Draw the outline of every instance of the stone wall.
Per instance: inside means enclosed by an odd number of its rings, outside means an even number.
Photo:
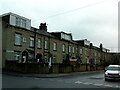
[[[44,63],[18,63],[14,61],[6,61],[6,65],[5,69],[8,70],[17,72],[26,73],[39,73],[37,74],[42,73],[40,74],[45,73],[49,73],[49,71],[48,64],[46,63],[42,64]]]
[[[104,70],[104,67],[100,66],[97,66],[97,68],[93,67],[90,67],[88,64],[88,68],[86,71],[86,66],[85,64],[77,65],[69,65],[67,66],[63,64],[58,64],[60,63],[56,64],[52,64],[51,68],[49,68],[48,63],[19,63],[16,61],[6,61],[6,65],[5,69],[11,71],[19,72],[24,73],[33,73],[40,74],[55,73],[63,73],[78,72],[93,71],[100,70]]]

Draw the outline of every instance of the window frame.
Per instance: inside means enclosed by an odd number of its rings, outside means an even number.
[[[48,50],[48,41],[46,39],[44,42],[44,49],[47,50]]]
[[[80,48],[80,54],[83,54],[83,50],[84,49]]]
[[[22,46],[22,41],[21,43],[22,39],[22,34],[20,33],[15,32],[15,40],[14,45],[17,46]]]
[[[32,49],[34,46],[34,37],[32,36],[30,36],[30,40],[29,45]]]
[[[55,41],[53,44],[53,51],[57,51],[57,43]]]
[[[78,53],[78,48],[76,46],[76,53]]]
[[[75,53],[75,47],[73,45],[72,50],[72,52]]]
[[[40,49],[42,48],[42,42],[41,38],[38,38],[37,43],[37,48]]]
[[[65,52],[65,44],[62,44],[62,52]]]
[[[27,24],[27,23],[26,19],[18,17],[16,17],[16,26],[26,28]]]
[[[19,61],[20,59],[20,51],[14,51],[14,57],[16,61]],[[16,59],[17,58],[19,59]]]
[[[68,49],[69,53],[71,53],[71,46],[69,44]]]

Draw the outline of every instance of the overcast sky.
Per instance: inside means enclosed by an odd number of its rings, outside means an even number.
[[[101,42],[104,45],[102,46],[109,49],[112,51],[116,51],[118,46],[118,1],[120,1],[120,0],[1,0],[0,3],[0,14],[9,13],[7,12],[12,12],[25,17],[31,19],[32,25],[33,26],[37,28],[39,27],[40,23],[45,22],[47,23],[48,27],[48,32],[53,32],[62,31],[68,33],[72,33],[73,37],[74,40],[87,39],[91,42],[92,42],[94,46],[98,46],[98,48]]]

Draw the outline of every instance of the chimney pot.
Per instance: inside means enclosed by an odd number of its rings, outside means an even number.
[[[47,30],[47,28],[46,23],[40,23],[39,29],[42,30],[48,31]]]

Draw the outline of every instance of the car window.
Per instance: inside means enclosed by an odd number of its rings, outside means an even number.
[[[119,70],[120,72],[120,67],[107,67],[107,70]]]

